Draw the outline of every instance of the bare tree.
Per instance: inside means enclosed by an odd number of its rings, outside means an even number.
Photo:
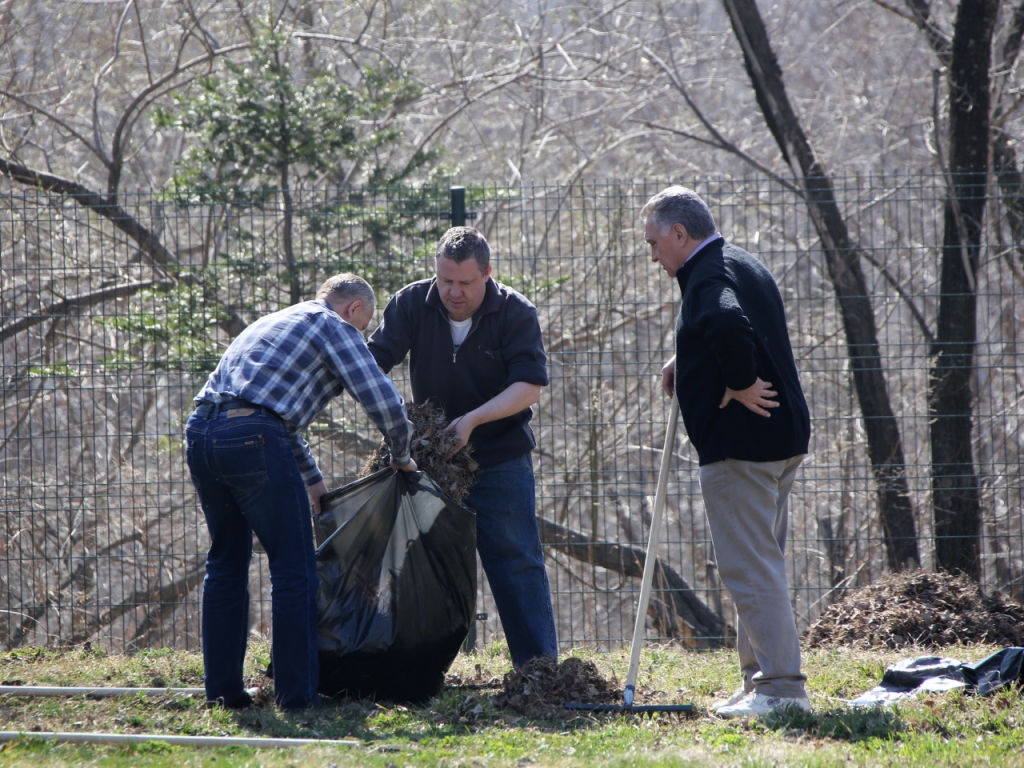
[[[893,571],[920,565],[920,558],[912,506],[906,480],[905,461],[900,433],[889,399],[870,296],[860,265],[860,255],[837,203],[830,178],[819,161],[792,107],[763,21],[754,0],[722,0],[743,53],[746,69],[764,118],[783,155],[800,182],[816,230],[822,242],[828,269],[839,303],[856,390],[867,435],[868,450],[878,487],[879,507],[889,566]]]
[[[974,463],[971,438],[974,401],[971,382],[977,336],[977,286],[990,154],[1012,236],[1020,249],[1024,208],[1024,179],[1018,169],[1014,143],[1004,121],[1012,107],[1006,103],[1006,83],[1019,55],[1024,26],[1024,3],[1009,10],[1004,41],[997,55],[995,77],[991,71],[1001,3],[995,0],[957,4],[952,37],[945,32],[927,0],[905,0],[910,16],[925,36],[949,79],[948,116],[948,162],[939,139],[936,144],[947,181],[937,329],[930,353],[935,361],[930,373],[929,403],[936,560],[938,567],[980,578],[981,487]]]
[[[937,566],[952,572],[963,572],[977,580],[980,575],[980,548],[981,518],[979,481],[974,465],[971,436],[973,408],[971,381],[977,332],[977,274],[986,199],[990,133],[990,77],[991,51],[999,0],[984,0],[958,4],[949,64],[950,104],[948,195],[945,207],[940,292],[936,339],[931,351],[935,361],[930,374],[929,412],[931,417],[932,477]]]

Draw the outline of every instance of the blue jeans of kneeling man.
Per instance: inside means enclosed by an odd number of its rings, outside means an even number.
[[[257,536],[268,557],[272,594],[273,661],[277,704],[290,710],[318,703],[317,592],[318,587],[309,498],[282,421],[261,409],[245,416],[247,409],[225,411],[204,407],[191,415],[186,428],[188,466],[207,522],[211,543],[207,558],[202,601],[202,642],[207,700],[222,700],[228,707],[244,698],[243,666],[247,643],[249,603],[248,585],[253,533]]]
[[[478,551],[498,611],[513,663],[517,668],[536,657],[546,655],[556,658],[558,649],[549,584],[536,517],[535,484],[531,455],[524,455],[497,465],[482,468],[482,474],[466,498],[465,505],[476,513]]]

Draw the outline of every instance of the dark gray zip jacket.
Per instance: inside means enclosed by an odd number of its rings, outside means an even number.
[[[455,353],[448,315],[435,284],[435,278],[406,285],[388,302],[380,325],[370,338],[368,346],[381,369],[388,373],[410,353],[410,376],[414,403],[422,404],[428,400],[443,407],[449,421],[471,411],[499,394],[513,383],[520,381],[543,386],[548,384],[546,360],[536,308],[521,294],[491,279],[487,281],[484,301],[472,318],[471,331]],[[472,432],[473,458],[482,466],[492,466],[528,453],[537,445],[530,424],[533,409],[525,409],[515,415],[479,426]]]

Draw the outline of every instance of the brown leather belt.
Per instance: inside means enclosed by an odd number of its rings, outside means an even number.
[[[242,399],[233,399],[215,403],[203,401],[196,406],[195,411],[198,415],[211,419],[223,414],[226,419],[250,416],[258,413],[280,419],[275,412],[264,406],[258,405]]]

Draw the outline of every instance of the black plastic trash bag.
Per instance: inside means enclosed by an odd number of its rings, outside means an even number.
[[[320,514],[313,517],[317,546],[319,633],[319,692],[328,695],[344,694],[403,702],[420,702],[436,694],[474,619],[476,590],[475,515],[446,496],[422,472],[408,473],[385,469],[322,496]]]
[[[977,693],[985,695],[998,690],[1007,685],[1015,682],[1019,685],[1023,683],[1022,674],[1024,670],[1024,648],[1018,647],[1009,647],[995,653],[972,665],[966,665],[962,670],[962,674],[967,684],[975,689]]]
[[[960,688],[968,689],[979,694],[986,695],[1015,682],[1020,683],[1024,666],[1024,648],[1010,647],[1001,650],[974,664],[966,664],[955,659],[926,656],[898,662],[887,668],[880,684],[849,702],[852,706],[874,706],[891,704],[904,699],[911,698],[922,692],[939,693]]]

